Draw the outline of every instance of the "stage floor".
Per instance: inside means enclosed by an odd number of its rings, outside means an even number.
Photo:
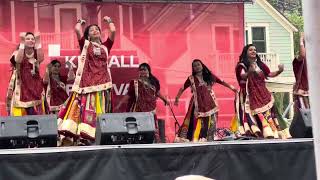
[[[316,180],[314,153],[313,148],[313,139],[292,139],[290,140],[253,140],[231,141],[221,141],[201,143],[147,144],[117,145],[85,146],[75,147],[34,148],[30,149],[10,149],[0,150],[0,179],[47,179],[98,179],[131,180],[140,179],[160,180],[173,179],[179,176],[190,174],[202,175],[213,178],[217,180],[232,180],[236,179],[245,180],[281,180]]]

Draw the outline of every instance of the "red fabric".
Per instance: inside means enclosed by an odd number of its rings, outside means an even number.
[[[222,84],[223,82],[221,79],[216,76],[217,75],[212,74],[212,76],[215,81],[214,80],[213,84],[216,83]],[[190,85],[191,87],[191,83],[189,79],[189,78],[185,81],[184,85],[184,89],[187,89]],[[198,79],[195,77],[194,75],[194,79]]]
[[[64,103],[68,97],[68,96],[64,88],[61,87],[54,79],[50,78],[51,93],[50,106],[58,106]]]
[[[237,81],[241,89],[245,90],[246,86],[246,80],[243,80],[241,76],[241,74],[242,70],[246,71],[246,70],[242,65],[238,64],[236,67],[235,72],[236,70],[236,75]]]
[[[128,91],[129,101],[128,106],[130,109],[133,105],[137,106],[135,108],[135,112],[148,112],[152,111],[156,109],[156,101],[158,97],[155,90],[148,87],[142,83],[143,82],[138,81],[138,100],[136,103],[136,97],[135,92],[134,81],[133,79],[130,83],[130,85]]]
[[[204,85],[200,85],[199,79],[194,76],[194,81],[196,89],[198,106],[198,111],[201,112],[207,112],[213,109],[217,106],[212,97],[210,93],[212,91],[212,87],[210,86]],[[184,86],[184,88],[191,86],[191,82],[190,82],[189,78],[185,81]],[[215,82],[221,84],[223,81],[216,76],[214,74]],[[193,91],[192,93],[194,93]]]
[[[299,83],[299,87],[296,87],[296,89],[300,89],[306,91],[310,90],[309,89],[308,82],[307,65],[306,59],[302,57],[299,57],[299,59],[295,58],[292,63],[293,67],[294,75],[295,75],[296,83]],[[301,76],[300,74],[301,72]]]
[[[86,87],[98,85],[106,83],[111,81],[111,78],[107,70],[108,69],[107,64],[107,58],[108,58],[106,53],[101,47],[101,55],[98,56],[94,55],[93,49],[93,45],[90,43],[88,47],[88,49],[85,63],[84,65],[82,77],[80,83],[80,87]],[[111,48],[113,44],[113,43],[108,37],[108,40],[103,43],[108,49],[109,52]],[[84,38],[82,38],[79,42],[80,47],[82,51],[82,49],[84,45]]]
[[[248,85],[249,99],[250,109],[254,110],[255,109],[260,108],[268,104],[271,100],[271,94],[266,87],[265,80],[266,77],[262,71],[258,72],[250,72],[248,75]],[[261,68],[266,68],[264,67],[263,67]]]
[[[29,64],[28,58],[24,55],[22,62],[20,65],[20,76],[16,78],[21,78],[21,92],[20,101],[24,102],[28,102],[37,100],[41,100],[41,94],[43,90],[43,86],[42,79],[39,74],[39,70],[37,69],[35,75],[32,75],[31,72],[33,68],[33,66],[30,62]],[[36,50],[34,53],[36,59]]]

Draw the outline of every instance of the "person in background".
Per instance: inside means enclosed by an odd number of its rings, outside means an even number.
[[[139,78],[137,79],[131,80],[128,91],[128,94],[121,99],[116,108],[119,109],[124,102],[127,102],[127,112],[153,112],[155,117],[155,124],[156,130],[155,137],[155,141],[158,142],[160,141],[159,136],[159,131],[157,119],[156,114],[156,109],[157,99],[160,98],[166,106],[168,104],[168,100],[160,93],[160,84],[158,79],[152,74],[150,65],[146,63],[139,64]]]
[[[294,86],[293,91],[295,103],[296,108],[310,109],[309,96],[309,92],[307,68],[306,53],[304,35],[305,34],[301,33],[300,38],[300,47],[299,56],[293,60],[292,64],[296,82]]]
[[[45,96],[47,109],[47,114],[56,114],[59,112],[60,108],[67,99],[68,97],[66,90],[66,83],[71,80],[75,79],[75,75],[72,70],[72,66],[69,66],[69,71],[67,77],[67,78],[61,75],[60,71],[61,67],[61,63],[58,60],[54,59],[48,64],[45,75],[43,79],[43,82],[46,88],[46,92]]]

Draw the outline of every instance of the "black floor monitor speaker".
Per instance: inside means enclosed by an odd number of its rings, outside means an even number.
[[[57,146],[57,119],[56,115],[29,115],[31,116],[11,117],[13,116],[4,117],[0,117],[0,148],[17,148],[40,147],[53,147]]]
[[[98,119],[96,131],[96,144],[100,145],[111,144],[136,144],[149,143],[153,143],[155,130],[154,114],[150,112],[132,112],[128,113],[109,113],[98,116]]]
[[[295,111],[294,117],[290,127],[290,132],[293,138],[311,138],[313,137],[312,132],[312,128],[311,113],[310,109],[300,109]]]

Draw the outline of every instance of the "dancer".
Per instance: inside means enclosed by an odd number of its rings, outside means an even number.
[[[129,87],[128,94],[122,98],[118,105],[117,105],[116,109],[119,109],[124,102],[128,102],[127,107],[127,112],[153,112],[155,115],[155,125],[156,129],[155,138],[156,142],[159,142],[159,132],[157,119],[156,114],[156,102],[159,97],[164,103],[166,105],[168,104],[168,100],[160,93],[160,84],[158,79],[152,74],[150,65],[146,63],[139,64],[139,78],[131,81]]]
[[[61,64],[58,60],[54,59],[48,64],[45,75],[43,79],[44,84],[46,88],[46,104],[47,108],[46,109],[48,114],[56,114],[59,112],[60,108],[67,99],[68,97],[66,90],[66,83],[71,80],[75,79],[75,74],[73,73],[72,66],[69,67],[69,71],[67,77],[68,78],[61,76],[60,72]]]
[[[236,93],[237,89],[231,85],[230,85],[216,76],[203,64],[201,60],[195,59],[192,63],[192,75],[188,77],[184,85],[179,91],[176,97],[175,101],[175,105],[178,105],[179,99],[182,94],[184,90],[190,87],[193,95],[189,105],[188,111],[186,115],[185,119],[179,131],[178,136],[175,141],[184,142],[190,140],[195,142],[200,141],[213,141],[216,128],[218,107],[215,95],[212,89],[212,87],[216,82],[228,88]]]
[[[78,66],[75,79],[70,96],[64,104],[61,109],[58,116],[59,120],[58,121],[59,125],[58,130],[60,134],[65,136],[65,142],[72,143],[77,143],[81,145],[90,145],[95,141],[96,119],[97,115],[104,113],[108,113],[112,112],[111,93],[112,84],[111,75],[107,60],[115,38],[115,26],[110,17],[106,16],[102,19],[109,25],[109,35],[107,40],[103,42],[101,40],[101,31],[99,26],[94,24],[87,26],[82,37],[81,29],[85,22],[84,20],[79,20],[74,28],[78,39],[81,52],[81,56],[78,60]]]
[[[295,102],[296,108],[310,109],[309,98],[309,96],[308,89],[309,91],[308,82],[307,68],[306,53],[304,35],[305,34],[301,33],[300,38],[300,50],[298,58],[295,58],[292,63],[293,65],[293,69],[296,81],[293,91]]]
[[[30,32],[20,33],[20,43],[19,47],[13,54],[10,60],[13,68],[13,72],[10,79],[6,101],[7,99],[8,114],[12,116],[35,115],[39,115],[44,113],[43,98],[44,92],[43,87],[42,80],[39,73],[39,67],[40,63],[44,60],[44,55],[41,47],[40,38],[40,33],[34,34]]]
[[[240,89],[238,102],[236,103],[238,120],[239,120],[239,131],[241,135],[269,138],[279,138],[279,134],[282,139],[291,138],[288,128],[285,122],[278,122],[283,120],[282,118],[278,118],[277,107],[274,106],[274,99],[272,95],[268,90],[265,83],[265,79],[275,77],[283,72],[284,68],[282,64],[278,65],[278,71],[272,72],[269,69],[261,60],[256,51],[256,47],[251,44],[244,46],[242,53],[239,58],[239,62],[236,67],[236,74]]]

